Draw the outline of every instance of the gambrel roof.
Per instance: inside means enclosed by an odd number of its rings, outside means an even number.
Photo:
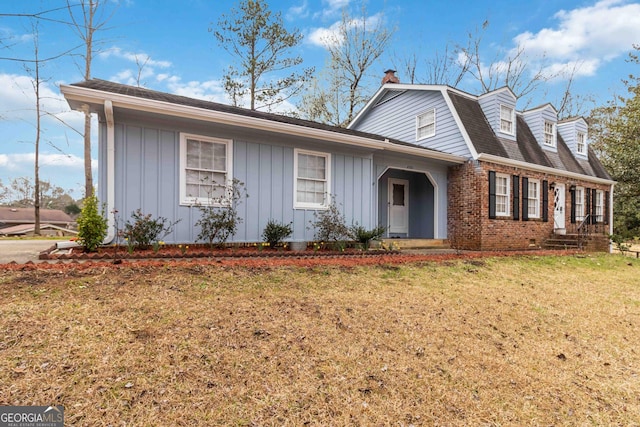
[[[550,152],[540,147],[526,122],[520,114],[517,115],[516,134],[516,144],[498,137],[487,122],[484,114],[478,102],[453,90],[448,89],[447,93],[470,137],[470,141],[478,154],[486,154],[561,170],[568,172],[610,180],[611,178],[595,155],[590,146],[588,160],[580,160],[573,155],[561,136],[557,134],[557,153]]]
[[[543,149],[536,139],[523,114],[516,112],[516,138],[508,139],[499,136],[494,130],[488,120],[480,101],[487,99],[488,94],[478,97],[448,86],[438,85],[385,84],[374,96],[348,127],[356,130],[367,120],[367,116],[387,100],[394,100],[383,106],[384,114],[393,115],[393,102],[400,104],[407,101],[402,96],[418,92],[441,94],[456,122],[472,159],[516,164],[521,167],[533,167],[550,172],[554,169],[567,175],[578,175],[599,180],[612,181],[610,177],[590,147],[588,147],[588,155],[581,158],[574,156],[569,147],[558,132],[556,151]],[[555,114],[555,108],[550,104],[545,104],[527,112],[551,107]],[[505,92],[512,94],[509,90],[503,88],[494,91],[494,94]],[[392,92],[393,98],[388,97]]]

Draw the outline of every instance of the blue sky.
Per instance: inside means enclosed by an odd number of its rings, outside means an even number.
[[[489,22],[482,41],[482,54],[486,63],[502,60],[501,55],[521,45],[530,56],[531,69],[557,70],[570,64],[578,64],[573,93],[594,96],[598,106],[625,90],[621,80],[631,73],[640,73],[625,61],[634,44],[640,44],[640,3],[621,0],[586,1],[532,0],[527,2],[466,0],[442,1],[406,0],[402,1],[368,0],[365,4],[368,18],[383,21],[387,27],[396,29],[391,45],[367,77],[369,86],[376,89],[385,69],[393,66],[398,57],[416,53],[419,66],[449,45],[465,43],[468,33]],[[151,89],[227,103],[221,80],[230,59],[208,30],[234,3],[214,0],[109,0],[108,9],[114,11],[106,30],[97,33],[101,53],[94,59],[92,77],[136,85],[139,68],[135,62],[143,63],[139,83]],[[75,198],[82,197],[83,177],[82,138],[60,120],[80,131],[83,117],[69,109],[60,94],[58,85],[82,81],[81,59],[69,54],[44,64],[41,70],[44,109],[51,114],[43,120],[43,141],[40,152],[41,178],[72,191]],[[0,179],[5,185],[15,177],[33,176],[35,104],[31,77],[21,62],[0,59]],[[288,27],[300,30],[306,36],[298,51],[307,66],[323,67],[327,56],[321,40],[339,20],[344,7],[357,12],[362,2],[349,0],[267,0],[271,10],[281,12]],[[66,6],[65,0],[0,0],[0,57],[5,58],[32,58],[34,49],[32,23],[27,19],[1,15],[36,12]],[[40,21],[38,25],[40,58],[54,57],[82,43],[69,28],[55,20],[68,20],[66,9],[44,15],[54,21]],[[556,101],[563,86],[561,81],[552,81],[534,95],[533,105]],[[474,94],[480,93],[477,83],[470,79],[462,82],[460,88]],[[92,156],[97,164],[95,148]]]

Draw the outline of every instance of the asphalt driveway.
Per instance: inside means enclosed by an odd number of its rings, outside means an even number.
[[[0,240],[0,264],[10,263],[10,262],[14,261],[18,263],[25,263],[29,261],[38,262],[38,256],[40,252],[49,248],[55,244],[56,240]]]

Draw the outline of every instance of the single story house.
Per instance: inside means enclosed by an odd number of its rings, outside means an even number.
[[[388,237],[448,240],[452,246],[467,249],[522,248],[541,241],[563,227],[555,226],[555,203],[548,198],[548,190],[580,198],[582,204],[566,222],[594,217],[598,222],[610,224],[610,201],[613,183],[586,145],[586,124],[582,118],[566,124],[554,122],[554,154],[536,142],[545,135],[533,127],[534,116],[545,118],[556,110],[547,105],[527,115],[515,112],[515,96],[507,89],[478,98],[444,86],[420,86],[385,83],[348,129],[95,79],[60,87],[72,109],[94,111],[99,117],[99,198],[106,203],[110,222],[108,242],[115,238],[113,210],[125,219],[136,209],[174,221],[180,219],[166,243],[194,243],[200,231],[195,225],[201,215],[197,205],[220,202],[209,196],[217,191],[215,184],[236,179],[244,183],[249,196],[237,206],[243,220],[232,242],[258,242],[269,219],[293,225],[293,241],[313,241],[315,214],[335,200],[350,225],[357,223],[367,228],[384,225]],[[500,108],[506,95],[510,106],[511,133],[500,135],[490,123],[502,120],[488,111]],[[570,150],[581,142],[563,138],[563,129],[583,129],[586,156]],[[502,244],[496,233],[506,233]]]
[[[0,207],[0,235],[10,236],[29,235],[33,235],[35,227],[35,208]],[[50,209],[40,209],[40,227],[42,235],[51,236],[70,236],[78,233],[74,230],[75,222],[68,214],[60,210]]]

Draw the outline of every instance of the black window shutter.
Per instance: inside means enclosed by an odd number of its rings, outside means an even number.
[[[542,218],[544,222],[548,222],[548,181],[543,179],[542,184]]]
[[[576,222],[576,193],[575,188],[571,188],[570,190],[571,200],[571,215],[570,219],[571,223],[575,224]]]
[[[489,219],[496,219],[496,175],[495,171],[489,171]]]
[[[519,220],[520,197],[519,176],[515,175],[512,178],[512,186],[513,200],[512,204],[513,218],[515,220]]]
[[[591,223],[596,225],[597,221],[596,211],[597,199],[597,191],[596,189],[592,189],[591,204],[592,204],[591,209]]]
[[[605,197],[604,204],[604,216],[603,220],[604,224],[608,225],[609,223],[609,218],[610,214],[609,210],[610,208],[609,204],[610,194],[607,190],[604,196]]]
[[[524,221],[528,221],[528,178],[523,176],[522,181],[522,220]]]
[[[589,216],[591,213],[591,189],[589,188],[585,188],[584,193],[585,191],[585,208],[584,206],[585,214],[585,219],[587,219],[589,224],[590,222],[591,224],[591,217]]]

